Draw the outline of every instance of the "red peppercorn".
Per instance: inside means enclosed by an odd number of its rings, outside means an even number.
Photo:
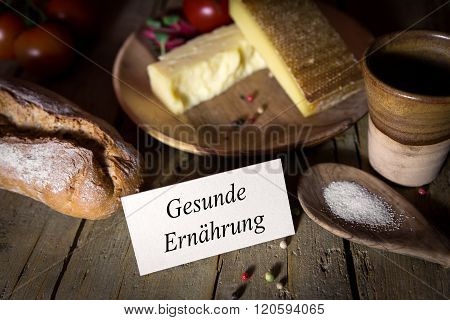
[[[425,196],[427,193],[426,189],[422,187],[421,186],[418,190],[418,193],[423,196]]]
[[[254,98],[254,95],[247,95],[246,97],[246,101],[250,103],[253,102]]]
[[[248,123],[250,124],[254,124],[256,121],[256,116],[255,115],[248,118]]]
[[[241,278],[242,281],[247,281],[249,278],[249,276],[247,272],[243,272],[245,273],[242,273]]]

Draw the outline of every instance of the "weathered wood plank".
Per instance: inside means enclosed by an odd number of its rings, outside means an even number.
[[[123,262],[130,243],[127,233],[127,229],[122,212],[106,220],[100,221],[87,221],[82,231],[65,270],[61,275],[61,281],[56,289],[55,299],[114,299],[117,295],[120,287],[120,283],[117,279],[123,272],[124,264]]]
[[[233,292],[237,291],[241,299],[287,299],[318,298],[351,298],[350,284],[348,279],[344,254],[343,242],[338,238],[325,232],[302,213],[300,219],[297,214],[301,210],[298,202],[296,190],[298,173],[305,165],[301,156],[301,152],[297,155],[293,152],[278,155],[284,159],[283,164],[285,171],[289,173],[286,181],[289,194],[291,209],[295,214],[294,218],[297,234],[287,240],[288,250],[282,250],[279,245],[280,240],[274,241],[222,255],[215,297],[217,299],[230,299]],[[306,156],[310,163],[318,162],[321,157],[329,151],[329,156],[333,157],[333,145],[328,144],[308,150]],[[264,279],[264,272],[275,269],[276,281],[281,281],[286,287],[282,290],[277,290],[274,283],[266,283]],[[241,274],[249,268],[254,269],[254,273],[249,281],[244,285],[240,279]]]
[[[352,299],[352,285],[349,278],[347,267],[346,254],[343,241],[339,238],[327,232],[309,219],[305,213],[301,210],[298,229],[289,246],[288,266],[289,272],[289,289],[296,299]],[[333,141],[329,141],[319,146],[306,151],[306,156],[310,166],[317,163],[333,161],[335,151]]]
[[[156,278],[152,274],[151,282],[159,281],[159,285],[147,284],[149,277],[139,277],[136,263],[124,217],[122,211],[115,216],[105,221],[87,222],[81,234],[75,250],[61,279],[61,283],[56,296],[57,299],[79,299],[83,298],[100,299],[132,298],[137,299],[152,298],[156,295],[164,293],[166,288],[170,288],[170,282],[165,281],[165,274],[159,273]],[[185,158],[170,153],[169,148],[156,144],[150,148],[142,147],[141,151],[154,160],[153,166],[160,169],[160,172],[155,172],[151,179],[146,179],[145,189],[161,186],[166,182],[176,183],[176,178],[170,170],[177,166]],[[177,287],[165,292],[167,297],[177,292]],[[148,155],[152,152],[161,154]],[[165,176],[162,172],[170,174]],[[175,282],[174,287],[179,283]]]
[[[123,275],[121,289],[117,298],[124,299],[209,299],[213,297],[214,287],[218,266],[218,256],[205,259],[142,277],[139,276],[134,254],[131,247],[126,258],[126,270]],[[144,165],[149,175],[146,179],[146,188],[157,188],[200,177],[207,174],[215,173],[221,169],[215,165],[210,167],[205,158],[200,157],[175,150],[155,141],[144,133],[140,131],[139,148],[145,160]],[[218,163],[213,160],[214,164]]]
[[[211,294],[203,295],[195,295],[195,285],[193,291],[180,291],[178,287],[184,278],[171,277],[172,282],[168,282],[164,273],[158,273],[145,277],[139,277],[135,259],[122,211],[115,217],[106,221],[93,223],[88,222],[80,237],[79,245],[80,249],[76,250],[61,280],[61,284],[56,297],[63,299],[80,297],[99,298],[135,298],[176,297],[177,293],[186,294],[192,294],[192,298],[209,298]],[[145,157],[149,156],[154,163],[145,164],[147,174],[153,174],[145,183],[144,190],[177,182],[179,178],[173,174],[187,156],[177,152],[178,156],[164,157],[173,154],[168,148],[159,145],[156,150],[147,150],[145,144],[140,151],[146,152]],[[135,5],[133,11],[127,6],[127,13],[123,14],[117,23],[120,27],[125,23],[134,23],[134,28],[138,27],[147,15],[160,9],[162,3],[155,1],[147,4],[145,8]],[[129,125],[129,121],[123,121],[121,131],[126,137],[133,141],[138,133],[135,126]],[[201,281],[208,285],[214,282],[216,259],[212,258],[206,264],[213,273],[208,281]],[[101,229],[111,229],[112,235],[102,236],[92,241],[89,235],[92,231],[94,235]],[[201,273],[196,276],[186,277],[186,279],[191,279],[193,284],[199,281],[206,273]],[[100,257],[107,253],[108,257],[99,261]],[[161,172],[150,172],[156,168],[160,168]],[[120,39],[120,44],[130,31]],[[79,287],[74,287],[72,283],[79,283]],[[162,169],[170,167],[169,172]],[[85,261],[94,261],[86,265]],[[194,265],[194,271],[200,269]],[[197,263],[205,265],[205,261]],[[182,271],[180,275],[186,275]],[[84,247],[83,243],[88,243]]]
[[[66,267],[71,258],[71,247],[77,245],[75,236],[83,227],[80,220],[62,216],[35,201],[3,191],[1,196],[2,219],[14,222],[7,224],[1,223],[2,232],[5,236],[5,248],[11,246],[15,247],[14,256],[2,253],[1,268],[9,271],[3,275],[0,285],[4,289],[2,297],[9,297],[14,287],[17,288],[11,298],[51,298],[55,296],[61,280],[60,274]],[[113,93],[109,74],[85,59],[80,57],[69,76],[51,81],[40,82],[40,84],[58,92],[76,102],[89,111],[113,123],[119,107]],[[109,10],[102,17],[98,41],[89,56],[94,60],[101,61],[103,67],[110,69],[116,52],[123,39],[141,23],[150,10],[159,10],[161,1],[143,2],[136,0],[123,3],[112,6],[108,5]],[[2,64],[2,68],[7,70],[1,74],[4,76],[8,73],[30,80],[38,80],[29,74],[15,72],[15,63]],[[15,223],[18,219],[23,220],[19,226]],[[90,224],[96,223],[90,223],[86,230],[91,230]],[[11,218],[19,214],[20,217]]]
[[[279,240],[189,264],[140,278],[122,211],[108,220],[97,222],[85,222],[57,214],[38,202],[6,191],[0,191],[0,270],[0,298],[53,298],[133,298],[186,299],[229,298],[241,283],[239,277],[246,268],[255,266],[254,274],[243,293],[241,298],[349,298],[353,297],[372,298],[443,298],[440,293],[449,294],[449,272],[439,266],[416,259],[371,249],[353,244],[347,247],[345,242],[321,229],[303,213],[296,218],[297,234],[288,241],[290,247],[286,251],[279,248]],[[109,75],[89,62],[79,58],[71,77],[43,84],[73,100],[89,111],[113,123],[117,119],[118,105],[113,94]],[[116,52],[122,41],[143,19],[151,10],[159,10],[163,1],[141,1],[136,0],[108,6],[96,46],[88,53],[91,58],[110,70]],[[147,170],[155,175],[146,179],[145,189],[164,186],[203,175],[193,171],[204,160],[160,145],[145,152],[161,152],[160,166],[169,170],[157,172],[158,162],[149,164]],[[306,152],[310,163],[334,161],[335,157],[340,161],[370,170],[367,160],[366,120],[357,124],[360,138],[359,150],[355,144],[355,133],[353,129],[336,139],[336,147],[332,141]],[[410,188],[398,189],[421,209],[428,207],[429,214],[449,207],[449,162],[438,179],[430,185],[428,197],[417,198],[417,190]],[[287,291],[277,291],[274,284],[267,284],[263,278],[264,272],[281,263],[278,280],[288,274]],[[229,161],[224,168],[220,158],[213,158],[209,173],[232,168]],[[2,63],[0,70],[2,76],[16,74],[15,63]],[[357,286],[356,294],[348,274],[353,266],[356,272]],[[296,177],[288,178],[288,189],[295,195]],[[290,202],[295,213],[300,211],[295,200]],[[127,133],[135,136],[135,126],[128,127]],[[246,165],[238,161],[234,166]]]
[[[51,212],[46,208],[44,215],[49,216],[45,224],[29,258],[24,267],[23,271],[10,298],[13,299],[50,299],[54,293],[55,286],[59,275],[64,266],[64,259],[68,254],[74,238],[80,225],[81,220],[59,214],[55,212]],[[36,217],[38,221],[42,221],[42,217]],[[32,206],[36,206],[35,202]]]
[[[220,255],[148,275],[143,277],[139,277],[134,254],[130,247],[126,260],[126,266],[118,298],[123,299],[210,299],[214,297],[216,278],[222,266]],[[139,148],[145,160],[146,171],[149,175],[146,179],[146,188],[155,188],[173,184],[178,182],[192,179],[234,168],[237,164],[231,159],[211,157],[202,157],[175,150],[155,141],[141,131],[139,137]]]
[[[357,280],[359,295],[365,299],[433,299],[448,297],[448,271],[439,265],[413,258],[366,247],[358,244],[351,243],[351,248]],[[337,162],[359,167],[381,178],[369,165],[367,155],[367,117],[358,123],[358,130],[359,144],[354,127],[336,138],[337,153],[336,158]],[[412,202],[420,201],[416,188],[404,188],[388,182],[393,187]],[[437,194],[442,194],[444,190],[448,189],[448,167],[441,172],[441,176],[431,186],[439,186]],[[448,196],[441,201],[448,201]]]
[[[216,290],[215,299],[232,299],[233,292],[241,299],[270,299],[293,298],[284,291],[279,291],[275,284],[279,281],[286,282],[287,278],[287,251],[280,248],[279,244],[280,240],[273,241],[228,253],[221,256],[218,281]],[[276,278],[274,283],[267,283],[264,278],[264,274],[269,270]],[[244,283],[240,278],[245,270],[251,275],[250,279]]]
[[[125,263],[125,269],[119,293],[117,297],[119,299],[211,299],[214,291],[214,285],[218,264],[218,257],[213,257],[190,263],[159,272],[140,277],[137,268],[135,257],[131,247],[127,255]]]
[[[50,298],[63,261],[70,248],[80,220],[60,215],[42,204],[31,199],[8,191],[0,190],[1,207],[0,230],[1,243],[0,248],[0,266],[1,272],[0,277],[1,299],[13,298]],[[62,263],[57,264],[50,270],[41,274],[48,266],[59,261]]]
[[[47,273],[40,275],[40,272],[59,260],[63,260],[69,249],[80,222],[79,220],[57,214],[46,206],[29,198],[8,191],[0,190],[0,267],[2,271],[0,275],[0,299],[18,299],[50,298],[52,293],[55,282],[64,263],[57,264]],[[0,73],[2,77],[17,76],[21,73],[15,61],[3,61],[0,65]]]
[[[123,213],[119,212],[115,217],[104,221],[92,222],[88,221],[82,231],[78,242],[78,246],[71,258],[62,277],[56,298],[61,299],[87,298],[94,299],[158,299],[178,298],[183,299],[208,299],[212,297],[217,267],[217,256],[142,277],[139,276],[136,263]],[[199,177],[198,172],[189,168],[184,169],[190,174],[186,175],[177,169],[186,165],[189,155],[178,151],[174,152],[162,145],[163,156],[154,158],[159,161],[152,164],[161,170],[160,174],[146,180],[146,188],[160,187]],[[170,152],[170,158],[164,157],[164,152]],[[164,172],[174,172],[167,175],[161,174]],[[191,160],[191,166],[196,164]]]
[[[239,299],[288,299],[293,296],[285,290],[279,291],[276,287],[276,282],[281,282],[287,285],[287,251],[280,248],[279,244],[282,239],[276,240],[224,254],[220,256],[217,280],[216,284],[215,299],[232,299],[233,292]],[[242,157],[237,161],[231,161],[230,166],[237,168],[273,159],[273,155],[267,157]],[[275,277],[275,282],[271,283],[267,283],[264,278],[264,274],[269,270]],[[243,272],[247,272],[250,276],[250,280],[243,282],[240,278]],[[290,190],[290,200],[295,206],[296,199],[295,194]],[[286,171],[287,161],[283,161],[283,167]],[[286,160],[286,153],[281,157]],[[231,167],[227,167],[222,169],[231,170]],[[292,151],[293,158],[295,156]]]
[[[108,299],[125,298],[129,299],[160,298],[211,298],[214,282],[217,259],[213,258],[143,277],[139,276],[136,263],[124,217],[122,211],[112,218],[102,221],[87,221],[80,235],[66,268],[60,277],[61,279],[55,298],[60,299]],[[141,151],[146,158],[151,159],[151,163],[143,166],[148,167],[147,173],[153,175],[146,179],[144,190],[171,184],[196,177],[190,174],[193,168],[185,168],[186,175],[179,168],[184,168],[189,160],[189,155],[169,148],[157,143],[145,148],[146,141],[142,142]],[[180,290],[180,286],[190,286],[193,290]],[[156,172],[150,172],[151,168]]]

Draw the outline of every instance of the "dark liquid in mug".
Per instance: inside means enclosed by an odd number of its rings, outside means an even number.
[[[450,61],[442,62],[433,60],[428,57],[417,57],[399,53],[377,52],[367,57],[367,64],[372,73],[380,80],[390,86],[403,91],[420,95],[435,96],[450,96]]]

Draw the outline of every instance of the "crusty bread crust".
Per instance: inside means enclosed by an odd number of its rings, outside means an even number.
[[[59,212],[77,217],[89,219],[100,219],[108,217],[120,207],[120,197],[137,192],[142,180],[141,170],[138,153],[131,145],[127,144],[113,128],[105,122],[87,113],[66,99],[50,91],[33,84],[18,80],[8,80],[0,79],[0,113],[2,130],[0,130],[0,188],[20,193],[40,201]]]

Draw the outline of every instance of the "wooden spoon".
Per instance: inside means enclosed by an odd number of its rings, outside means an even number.
[[[397,192],[380,180],[369,174],[353,167],[332,163],[325,163],[312,166],[298,181],[298,197],[303,208],[310,218],[328,231],[338,236],[367,246],[413,256],[441,264],[446,267],[450,267],[450,241],[448,237],[434,226],[410,203]],[[371,228],[362,224],[350,223],[332,213],[325,201],[322,190],[332,181],[353,181],[365,187],[368,191],[381,197],[395,210],[394,220],[399,221],[399,228]]]

